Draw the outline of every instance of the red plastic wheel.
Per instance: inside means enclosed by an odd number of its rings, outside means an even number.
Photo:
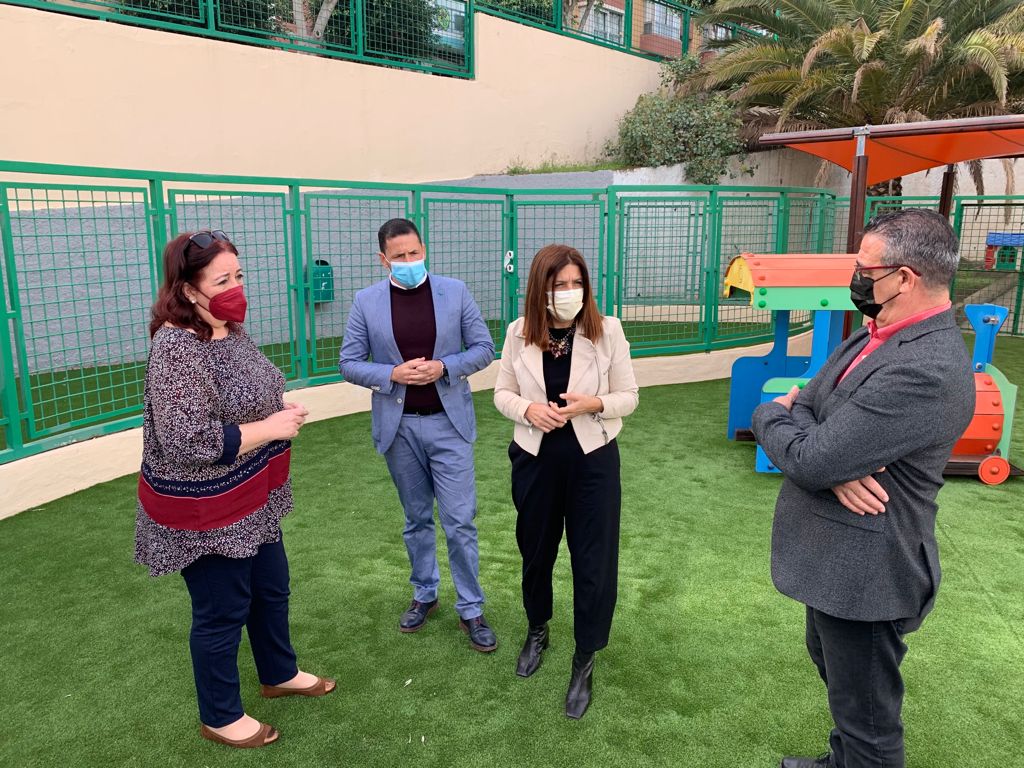
[[[981,462],[978,468],[978,475],[981,481],[989,485],[998,485],[1005,481],[1010,475],[1010,466],[1008,461],[1004,458],[1000,456],[989,456]]]

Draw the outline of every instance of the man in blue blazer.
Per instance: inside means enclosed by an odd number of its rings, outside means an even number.
[[[426,273],[424,246],[415,224],[407,219],[391,219],[378,230],[379,259],[389,277],[357,293],[349,315],[338,366],[345,380],[372,390],[372,435],[377,451],[384,455],[405,512],[404,539],[411,565],[412,602],[399,621],[400,632],[417,632],[438,606],[437,593],[440,580],[433,515],[434,499],[447,541],[450,568],[457,595],[456,610],[473,649],[484,652],[496,650],[498,640],[483,615],[484,596],[479,581],[473,442],[476,438],[475,416],[468,377],[493,362],[495,346],[472,295],[462,281]]]
[[[838,348],[807,386],[756,408],[752,429],[769,458],[785,475],[775,509],[771,553],[772,578],[778,590],[805,605],[805,644],[826,686],[833,721],[829,753],[819,758],[784,757],[781,768],[903,768],[905,761],[901,711],[904,688],[899,666],[907,650],[904,635],[918,628],[934,603],[940,576],[935,524],[942,473],[954,445],[972,419],[976,395],[969,358],[950,303],[949,288],[959,261],[957,239],[946,218],[933,211],[910,208],[879,216],[867,225],[850,287],[854,303],[869,320]]]

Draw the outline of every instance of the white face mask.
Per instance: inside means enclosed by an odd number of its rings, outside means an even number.
[[[572,321],[582,309],[584,292],[582,288],[549,292],[547,308],[553,317],[562,322]]]

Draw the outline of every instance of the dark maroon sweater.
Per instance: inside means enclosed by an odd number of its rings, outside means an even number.
[[[436,336],[436,323],[429,277],[422,285],[410,290],[405,290],[390,284],[393,333],[403,361],[421,357],[427,360],[433,359]],[[442,411],[442,406],[436,385],[408,385],[403,411],[407,413],[423,409]]]

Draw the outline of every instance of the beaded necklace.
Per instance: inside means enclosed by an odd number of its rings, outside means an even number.
[[[552,328],[548,327],[548,350],[553,358],[558,359],[570,353],[572,348],[572,342],[576,327],[575,320],[570,327],[566,331],[565,335],[558,339],[552,332]]]

